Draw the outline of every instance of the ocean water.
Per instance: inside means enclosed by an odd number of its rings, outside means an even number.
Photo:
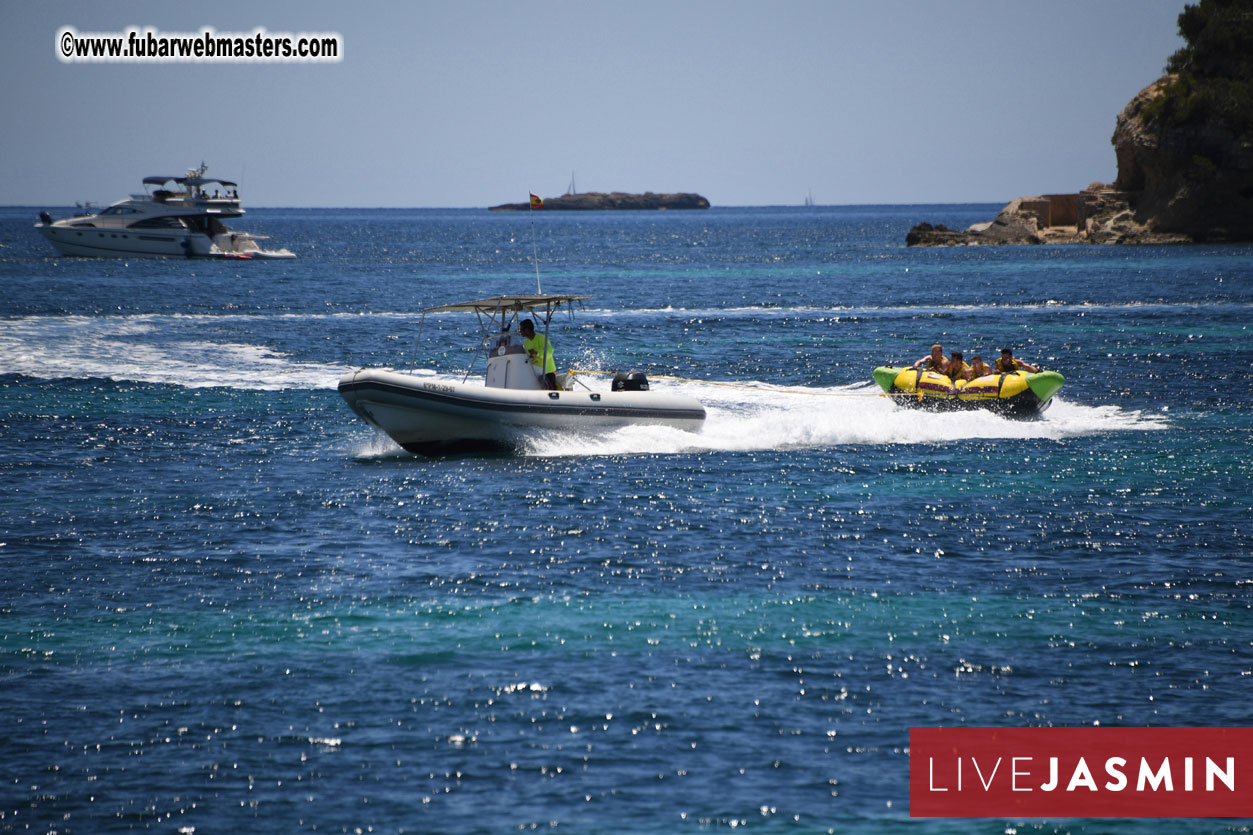
[[[10,832],[760,832],[1158,832],[1161,820],[911,820],[907,793],[911,725],[1253,725],[1253,246],[905,249],[904,232],[921,219],[960,227],[995,214],[987,205],[715,209],[692,213],[527,214],[423,210],[256,210],[237,223],[299,253],[292,262],[116,261],[58,258],[32,228],[37,209],[0,209],[0,832]],[[561,368],[643,371],[656,387],[697,395],[709,409],[702,433],[634,428],[597,436],[535,435],[515,454],[423,459],[405,453],[353,416],[334,391],[341,373],[378,364],[461,380],[474,353],[473,321],[449,314],[417,324],[422,306],[536,288],[531,220],[543,291],[591,294],[584,310],[552,332]],[[988,357],[1000,347],[1065,374],[1067,383],[1041,421],[908,411],[877,395],[870,369],[917,359],[935,342]],[[1177,820],[1171,832],[1249,831],[1250,821]]]

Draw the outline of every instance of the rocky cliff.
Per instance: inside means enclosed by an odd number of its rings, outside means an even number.
[[[924,223],[912,228],[906,243],[915,246],[1065,242],[1112,243],[1168,243],[1214,241],[1253,241],[1253,0],[1206,0],[1185,7],[1177,22],[1187,45],[1169,59],[1167,75],[1144,88],[1118,115],[1112,140],[1117,160],[1117,178],[1112,185],[1094,184],[1078,194],[1020,198],[1007,205],[994,220],[959,231]]]
[[[1129,193],[1136,220],[1152,232],[1181,234],[1197,241],[1253,240],[1253,135],[1214,113],[1180,122],[1170,119],[1166,103],[1182,82],[1177,75],[1169,75],[1146,88],[1120,113],[1113,139],[1118,161],[1118,176],[1113,188]]]
[[[649,192],[634,194],[618,192],[608,193],[590,192],[543,199],[545,210],[653,210],[676,209],[709,209],[710,202],[701,195],[693,193],[681,193],[659,194]],[[526,210],[530,208],[529,203],[515,203],[490,207],[494,211]]]

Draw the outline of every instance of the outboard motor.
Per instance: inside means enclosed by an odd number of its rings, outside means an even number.
[[[50,225],[54,222],[51,216],[47,211],[40,211],[39,216],[40,222],[45,225]]]
[[[645,391],[649,390],[649,384],[646,377],[642,372],[634,371],[624,373],[620,372],[616,373],[612,383],[612,391]]]

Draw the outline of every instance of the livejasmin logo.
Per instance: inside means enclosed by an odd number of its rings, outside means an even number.
[[[1084,788],[1091,790],[1122,791],[1127,789],[1128,781],[1125,771],[1127,760],[1121,757],[1111,757],[1105,760],[1104,770],[1113,779],[1099,787],[1085,758],[1080,756],[1064,789],[1068,791]],[[1056,791],[1060,786],[1059,757],[1049,757],[1049,779],[1036,787],[1031,782],[1033,757],[1013,757],[1009,777],[1012,791]],[[1170,757],[1164,758],[1155,771],[1147,758],[1141,756],[1136,791],[1157,790],[1174,791]],[[1227,757],[1225,767],[1221,767],[1207,756],[1205,775],[1205,791],[1214,792],[1215,777],[1230,791],[1235,791],[1235,757]],[[985,791],[989,791],[1005,758],[997,757],[986,779],[977,757],[971,756],[969,762]],[[1183,757],[1184,791],[1193,791],[1194,757]],[[929,757],[930,791],[950,791],[948,787],[936,784],[935,757]],[[959,756],[956,761],[956,791],[963,791],[963,759]]]
[[[911,817],[980,817],[991,816],[1058,817],[1241,817],[1253,815],[1253,728],[912,728],[910,755],[911,781]]]

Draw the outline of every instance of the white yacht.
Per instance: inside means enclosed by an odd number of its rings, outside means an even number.
[[[143,178],[145,193],[133,195],[102,210],[56,220],[44,211],[36,228],[62,255],[95,257],[295,258],[289,249],[263,249],[258,242],[266,237],[230,230],[223,221],[243,216],[236,182],[204,177],[207,167],[203,162],[199,168],[188,170],[184,176],[151,176]]]
[[[410,452],[428,455],[517,446],[529,431],[540,429],[582,433],[610,430],[632,424],[663,425],[691,431],[702,428],[706,415],[703,405],[692,397],[650,390],[645,376],[637,371],[615,375],[608,391],[592,391],[568,374],[551,390],[542,372],[531,361],[514,328],[521,314],[531,314],[542,324],[545,343],[552,316],[560,307],[584,300],[587,296],[537,294],[528,296],[501,296],[427,308],[422,314],[469,311],[477,315],[482,333],[479,350],[487,355],[485,384],[461,383],[381,369],[364,369],[342,376],[337,390],[355,413]]]

